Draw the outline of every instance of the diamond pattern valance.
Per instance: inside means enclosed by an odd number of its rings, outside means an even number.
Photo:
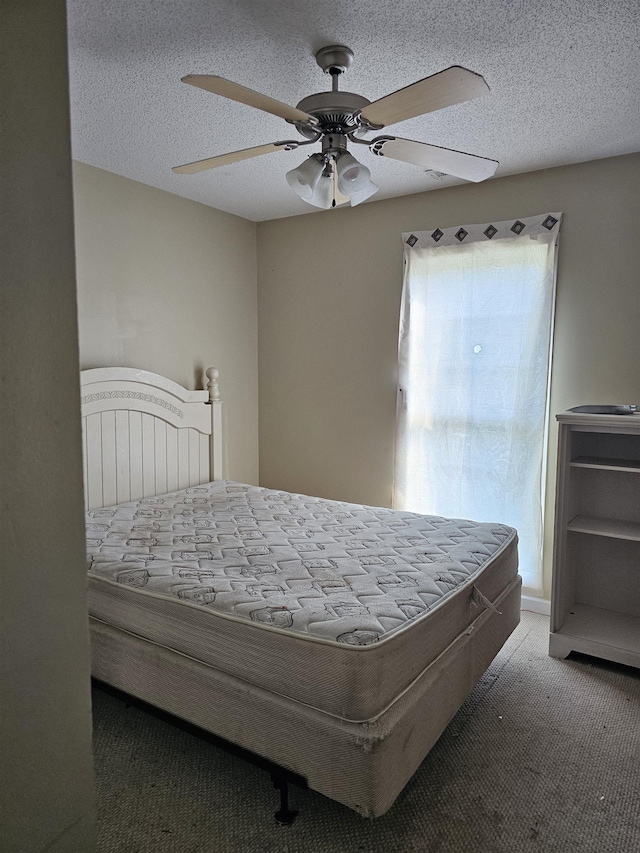
[[[473,225],[455,226],[443,229],[439,227],[434,230],[410,232],[403,234],[403,240],[409,247],[442,246],[449,246],[476,242],[518,237],[522,235],[529,235],[533,237],[541,233],[548,233],[556,230],[561,217],[561,213],[547,213],[537,216],[519,219]]]

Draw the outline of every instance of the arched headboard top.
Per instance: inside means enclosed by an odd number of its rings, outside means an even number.
[[[81,373],[81,392],[86,506],[91,509],[164,493],[222,478],[221,417],[217,369],[207,369],[208,390],[192,391],[161,375],[145,370],[123,367],[87,369]]]
[[[87,386],[113,382],[120,383],[127,383],[132,382],[151,386],[165,391],[183,402],[200,402],[209,400],[209,395],[207,391],[199,390],[192,391],[187,389],[170,379],[152,372],[140,369],[124,367],[111,367],[107,368],[97,368],[81,371],[81,385],[83,389]],[[208,373],[214,369],[210,368]]]
[[[128,410],[147,411],[147,404],[154,404],[165,412],[165,419],[177,427],[185,425],[185,420],[189,420],[189,426],[207,434],[211,433],[211,414],[200,405],[210,400],[210,392],[202,390],[192,392],[170,379],[149,371],[123,367],[89,369],[81,372],[81,384],[83,415],[121,409]],[[153,411],[153,415],[162,416],[162,412]],[[176,423],[176,418],[184,423]],[[209,372],[216,370],[210,368]]]

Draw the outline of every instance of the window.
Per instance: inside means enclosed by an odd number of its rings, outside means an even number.
[[[521,575],[527,588],[540,589],[541,576],[544,464],[555,282],[556,250],[560,213],[529,219],[405,235],[405,274],[400,341],[400,384],[396,470],[395,506],[417,512],[509,524],[519,530]]]

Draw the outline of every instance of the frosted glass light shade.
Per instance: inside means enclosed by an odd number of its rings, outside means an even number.
[[[317,181],[313,195],[310,199],[304,199],[314,206],[324,209],[328,209],[332,207],[333,199],[333,177],[331,173],[327,174],[322,174],[319,180]]]
[[[370,182],[370,173],[367,167],[361,164],[351,155],[347,152],[343,152],[337,159],[336,163],[338,179],[338,188],[341,193],[348,196],[352,196],[354,192],[362,191]]]
[[[357,205],[364,201],[377,192],[379,188],[373,181],[369,180],[367,184],[360,190],[352,192],[350,201],[352,207]]]
[[[299,166],[286,173],[286,179],[291,188],[303,199],[307,201],[311,200],[319,180],[325,167],[324,160],[321,155],[316,154],[311,156]]]

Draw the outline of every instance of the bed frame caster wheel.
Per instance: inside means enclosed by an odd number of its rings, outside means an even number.
[[[283,778],[272,774],[273,787],[280,791],[280,807],[274,816],[277,823],[282,826],[286,826],[291,825],[294,821],[299,812],[289,809],[288,794],[288,782]]]

